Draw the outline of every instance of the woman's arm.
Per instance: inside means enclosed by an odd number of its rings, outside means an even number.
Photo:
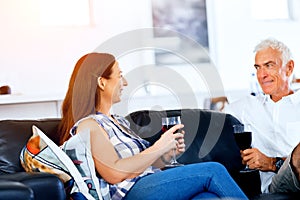
[[[99,174],[108,182],[112,184],[118,183],[128,178],[132,178],[137,176],[140,174],[157,160],[162,155],[168,152],[172,149],[176,147],[177,139],[183,134],[173,134],[176,130],[183,127],[183,125],[177,125],[173,127],[168,131],[164,133],[158,141],[153,145],[142,152],[131,157],[120,159],[117,154],[104,129],[100,126],[92,119],[87,119],[80,123],[77,130],[78,132],[82,131],[86,129],[90,129],[91,137],[91,151],[95,164],[96,169]]]

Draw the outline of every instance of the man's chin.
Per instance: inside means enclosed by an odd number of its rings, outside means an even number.
[[[267,95],[269,95],[273,92],[271,91],[273,90],[267,89],[262,88],[263,93]]]

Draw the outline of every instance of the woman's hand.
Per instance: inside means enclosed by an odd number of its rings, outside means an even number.
[[[165,166],[166,164],[170,164],[170,161],[174,155],[174,151],[176,148],[176,155],[182,154],[185,150],[184,136],[185,132],[180,128],[184,128],[183,127],[182,125],[176,125],[161,135],[161,138],[153,145],[156,145],[156,148],[166,148],[167,151],[161,155],[161,156],[159,160],[163,162],[162,166],[161,164],[158,164],[162,162],[158,162],[157,166],[155,163],[154,165],[160,168],[166,167]],[[178,129],[181,129],[180,132],[176,133]]]
[[[174,149],[177,149],[178,152],[181,153],[185,151],[185,147],[183,135],[184,135],[182,132],[178,133],[173,133],[175,132],[179,129],[183,129],[181,128],[185,127],[181,124],[179,124],[174,126],[161,135],[160,139],[155,142],[153,146],[159,150],[161,150],[162,155],[165,154]]]
[[[176,155],[179,155],[183,153],[184,151],[185,153],[185,149],[184,136],[185,132],[183,130],[179,133],[174,133],[177,134],[176,136],[174,135],[176,137]],[[173,151],[175,148],[172,148],[171,150],[163,155],[165,160],[170,160],[174,153]]]
[[[184,130],[180,130],[182,131],[179,133],[174,133],[179,135],[178,136],[176,140],[177,140],[177,142],[176,147],[177,145],[176,151],[176,155],[183,154],[181,153],[185,152],[185,145],[184,141],[185,142],[184,138],[184,134],[185,134]]]

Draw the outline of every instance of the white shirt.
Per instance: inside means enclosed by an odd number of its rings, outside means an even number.
[[[231,114],[241,121],[242,124],[251,124],[252,134],[252,147],[257,148],[268,157],[286,157],[291,153],[293,149],[300,141],[300,91],[298,91],[293,94],[284,97],[279,101],[275,103],[275,102],[271,100],[269,95],[264,95],[256,97],[252,96],[248,96],[235,102],[229,104],[226,108],[225,112]],[[272,177],[276,173],[270,172],[260,172],[261,181],[262,183],[261,188],[262,192],[268,192],[268,186],[271,182]]]

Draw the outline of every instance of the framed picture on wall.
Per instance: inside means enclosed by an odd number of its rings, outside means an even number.
[[[156,64],[180,64],[184,61],[180,57],[172,54],[172,50],[177,51],[184,52],[184,54],[188,56],[191,62],[207,62],[207,52],[209,49],[208,30],[207,25],[206,2],[205,0],[152,0],[152,15],[154,30],[154,37],[157,42],[161,44],[164,48],[155,51]],[[203,55],[197,51],[195,53],[195,48],[199,48],[199,46],[203,47]]]

